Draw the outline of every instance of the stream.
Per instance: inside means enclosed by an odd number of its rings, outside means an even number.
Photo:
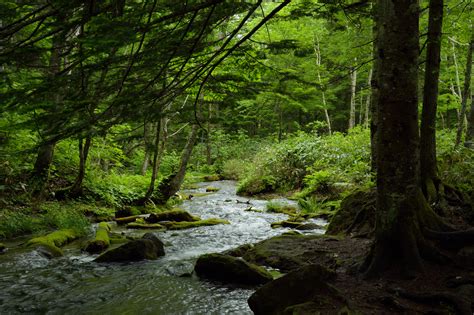
[[[232,181],[198,183],[198,189],[184,191],[191,194],[205,191],[207,185],[219,188],[218,192],[184,201],[180,207],[204,219],[214,217],[228,220],[232,224],[201,227],[186,230],[158,232],[156,234],[165,244],[166,255],[156,260],[122,264],[99,264],[91,261],[96,257],[83,253],[72,245],[65,248],[65,257],[49,260],[34,251],[12,250],[0,256],[0,314],[213,314],[252,314],[247,304],[247,299],[255,291],[249,287],[222,285],[200,280],[196,277],[182,277],[181,275],[192,272],[195,261],[199,255],[206,253],[219,252],[247,243],[253,243],[282,233],[289,229],[282,228],[272,229],[269,223],[286,219],[287,215],[245,211],[249,206],[263,211],[268,201],[236,196],[236,183]],[[134,230],[125,230],[127,234],[142,235],[146,231]],[[283,198],[277,201],[294,204],[294,202]],[[325,225],[324,220],[313,220],[316,224]],[[314,230],[309,233],[323,233],[323,230]]]

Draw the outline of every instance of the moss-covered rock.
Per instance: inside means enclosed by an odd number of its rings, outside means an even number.
[[[127,243],[117,248],[108,251],[101,255],[94,260],[97,262],[125,262],[138,261],[147,259],[150,260],[154,260],[161,256],[165,255],[164,246],[162,242],[152,233],[147,233],[140,239],[134,240]]]
[[[238,246],[239,247],[233,249],[227,250],[221,253],[223,254],[235,257],[241,257],[248,251],[252,248],[253,248],[253,244],[245,244]]]
[[[125,217],[115,218],[116,223],[120,225],[131,223],[136,221],[140,218],[142,218],[142,216],[140,215],[133,215],[135,216],[131,216]]]
[[[320,263],[326,266],[336,266],[336,262],[332,253],[324,249],[326,247],[320,242],[326,237],[322,235],[284,235],[271,238],[255,244],[252,248],[245,253],[243,257],[246,261],[260,265],[266,265],[280,270],[284,272],[288,272],[309,264]]]
[[[317,264],[308,265],[287,274],[262,286],[248,299],[248,303],[254,314],[284,314],[286,309],[291,306],[307,302],[315,302],[323,305],[326,301],[335,299],[339,300],[343,300],[337,290],[326,282],[336,279],[336,274],[322,266]]]
[[[268,201],[266,208],[267,212],[278,213],[286,214],[292,216],[296,214],[298,210],[296,206],[284,203],[270,201],[269,203]]]
[[[163,224],[167,229],[172,230],[178,230],[191,228],[203,226],[208,226],[222,224],[230,224],[230,222],[226,220],[215,218],[209,218],[211,219],[207,219],[190,222],[183,221],[181,222],[175,222],[169,221],[165,222],[161,222],[162,226]]]
[[[373,230],[375,225],[376,193],[375,189],[367,191],[359,190],[344,198],[339,209],[332,218],[327,228],[326,234],[334,235],[339,234],[370,234]]]
[[[165,228],[164,226],[158,223],[145,223],[134,222],[127,224],[127,226],[126,227],[130,229],[149,229],[164,230]]]
[[[59,248],[76,239],[80,236],[77,232],[71,229],[62,229],[64,230],[59,230],[46,235],[34,238],[28,241],[26,245],[32,247],[41,248],[41,252],[49,257],[58,257],[63,255],[63,251]]]
[[[154,213],[150,214],[146,219],[145,217],[145,221],[149,223],[155,223],[163,221],[186,222],[191,222],[200,220],[200,218],[196,216],[192,215],[188,212],[184,210],[178,209],[173,209],[175,210],[166,211],[159,213]]]
[[[301,222],[297,222],[285,220],[286,221],[280,221],[271,223],[271,227],[274,228],[279,228],[283,227],[292,228],[297,228],[297,227],[302,225],[302,223]]]
[[[88,252],[92,254],[93,253],[99,253],[103,251],[109,247],[110,246],[110,242],[109,233],[111,229],[110,225],[106,222],[100,222],[97,227],[97,228],[94,240],[90,241],[87,245],[85,249]]]
[[[207,175],[203,177],[204,181],[208,182],[213,181],[218,181],[220,180],[220,176],[217,174],[213,174],[211,175]]]
[[[127,217],[136,216],[141,214],[141,212],[138,208],[129,206],[126,206],[122,208],[117,210],[115,213],[115,217],[118,218]]]
[[[207,186],[209,187],[206,187],[206,192],[216,192],[220,190],[219,188],[211,186]]]
[[[197,261],[195,267],[195,271],[198,276],[204,278],[229,283],[233,283],[253,285],[263,284],[272,280],[273,278],[271,274],[261,267],[249,263],[241,259],[231,256],[217,253],[215,254],[208,254],[200,256]]]

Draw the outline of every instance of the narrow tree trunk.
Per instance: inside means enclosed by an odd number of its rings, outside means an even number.
[[[148,124],[145,120],[144,125],[144,131],[143,135],[144,145],[144,156],[140,172],[142,176],[145,176],[148,169],[151,151],[153,151],[153,140],[151,139],[152,135],[152,126],[149,122]]]
[[[463,89],[461,106],[459,123],[458,124],[456,140],[455,147],[457,147],[461,141],[463,129],[464,129],[464,119],[467,105],[467,101],[470,96],[471,73],[472,67],[472,56],[474,44],[474,32],[473,32],[468,49],[467,54],[467,60],[465,72],[464,83]]]
[[[211,102],[209,102],[208,107],[207,127],[206,140],[206,157],[207,165],[212,165],[211,139],[210,134],[211,134],[211,130],[212,106]]]
[[[38,199],[42,199],[44,194],[45,186],[49,178],[50,166],[52,162],[54,153],[55,143],[47,143],[43,144],[39,147],[32,174],[32,191],[33,197]]]
[[[84,143],[83,138],[79,139],[79,171],[75,181],[70,190],[70,196],[74,197],[82,195],[82,184],[85,177],[85,173],[87,160],[89,151],[91,144],[92,139],[90,135],[88,135]]]
[[[328,130],[328,134],[331,135],[332,133],[332,129],[331,122],[327,106],[326,98],[321,76],[320,69],[322,62],[322,58],[320,50],[319,39],[316,35],[315,40],[315,44],[314,50],[316,54],[317,73],[318,81],[319,84],[322,89],[322,97],[323,109],[327,125]]]
[[[177,173],[173,174],[167,179],[161,182],[159,186],[160,203],[165,203],[170,198],[177,192],[178,192],[184,180],[186,172],[187,165],[192,154],[192,151],[196,142],[198,130],[198,125],[193,125],[190,135],[181,155],[180,163]]]
[[[377,169],[377,148],[376,141],[378,130],[378,121],[377,110],[379,99],[379,92],[380,70],[379,70],[381,61],[379,49],[381,39],[378,30],[381,26],[381,22],[379,20],[378,8],[381,4],[380,5],[378,0],[373,8],[374,23],[372,31],[372,35],[374,39],[373,50],[373,56],[374,60],[372,69],[371,88],[370,117],[371,115],[370,126],[371,156],[371,170],[374,175]]]
[[[358,124],[361,125],[363,124],[364,108],[364,97],[362,87],[359,91],[360,98],[359,115]]]
[[[161,118],[157,123],[156,127],[155,140],[154,146],[153,165],[152,173],[149,186],[147,191],[145,194],[145,200],[149,199],[152,195],[154,191],[155,184],[159,169],[158,161],[160,160],[159,157],[160,150],[159,149],[160,145],[161,123]]]
[[[369,113],[371,101],[372,91],[371,85],[372,77],[372,69],[370,69],[368,75],[368,86],[370,87],[369,90],[366,101],[365,110],[364,124],[364,128],[368,128],[369,126]]]
[[[350,115],[348,127],[349,130],[355,127],[356,106],[356,90],[357,76],[357,72],[355,68],[352,68],[351,77],[351,82],[350,86],[351,90],[350,109]]]
[[[443,8],[443,0],[430,0],[429,7],[429,17],[425,74],[424,81],[423,103],[420,136],[420,166],[422,186],[424,194],[429,202],[437,198],[436,186],[438,181],[436,153],[436,120],[438,89],[438,83],[440,68],[441,34],[442,30]]]
[[[470,110],[469,115],[468,127],[465,140],[464,145],[469,148],[474,148],[474,101],[472,91],[471,92],[471,106]]]

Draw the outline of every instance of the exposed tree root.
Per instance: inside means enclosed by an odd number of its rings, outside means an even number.
[[[453,306],[455,309],[457,314],[468,315],[472,315],[471,302],[468,298],[449,292],[438,292],[430,294],[426,294],[409,292],[399,288],[390,290],[394,294],[413,301],[425,304],[438,305],[443,302]]]
[[[474,245],[474,228],[468,229],[469,230],[458,231],[442,232],[429,229],[425,227],[424,234],[425,236],[431,239],[438,240],[440,245],[441,246],[448,249],[459,249],[466,246],[470,245]]]

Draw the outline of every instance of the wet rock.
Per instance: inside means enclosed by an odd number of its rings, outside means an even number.
[[[216,192],[220,190],[219,188],[211,186],[207,187],[206,188],[206,192]]]
[[[152,223],[150,224],[144,223],[133,222],[128,224],[127,225],[126,227],[130,229],[147,229],[164,230],[165,228],[164,226],[158,223]]]
[[[118,218],[122,218],[127,217],[136,216],[141,214],[140,210],[139,210],[136,208],[128,206],[126,206],[122,208],[117,210],[115,213],[115,217]]]
[[[212,175],[208,175],[204,176],[203,180],[207,182],[214,181],[218,181],[220,180],[220,176],[216,174]]]
[[[271,274],[261,267],[249,263],[241,259],[227,255],[215,253],[217,254],[206,254],[199,257],[195,266],[195,271],[198,276],[207,279],[221,281],[227,283],[232,283],[254,285],[263,284],[272,280],[273,278]]]
[[[303,231],[304,230],[311,230],[320,229],[324,229],[324,227],[320,225],[313,223],[307,223],[305,224],[301,224],[296,227],[295,228],[295,229]]]
[[[288,272],[309,264],[319,263],[332,268],[336,266],[336,261],[333,254],[327,250],[324,241],[326,237],[322,235],[283,235],[270,238],[258,243],[244,254],[243,258],[247,261],[259,265],[269,266],[283,271]]]
[[[199,217],[194,216],[189,213],[186,211],[179,209],[175,209],[175,210],[160,212],[162,213],[154,213],[150,214],[146,219],[145,217],[145,221],[149,223],[155,223],[163,221],[169,221],[180,222],[184,221],[187,222],[191,222],[200,220]]]
[[[0,254],[4,254],[6,251],[6,246],[2,243],[0,243]]]
[[[313,302],[320,306],[331,298],[340,299],[340,296],[336,289],[326,282],[336,278],[335,272],[329,270],[317,264],[308,265],[287,274],[266,284],[260,288],[248,298],[248,303],[251,309],[256,315],[263,314],[284,314],[288,308],[288,314],[304,314],[300,312],[293,313],[291,307],[296,308],[293,306],[300,305],[295,309],[303,310],[308,308],[308,305],[301,305],[304,303]],[[315,305],[309,305],[311,308]]]
[[[108,251],[103,254],[95,259],[96,262],[124,262],[146,260],[144,259],[152,260],[156,259],[161,256],[165,256],[164,246],[162,242],[152,233],[146,233],[141,239],[133,240],[117,248]]]
[[[239,247],[233,249],[227,250],[221,253],[223,254],[235,257],[241,257],[249,250],[254,246],[251,244],[245,244],[238,246]]]

